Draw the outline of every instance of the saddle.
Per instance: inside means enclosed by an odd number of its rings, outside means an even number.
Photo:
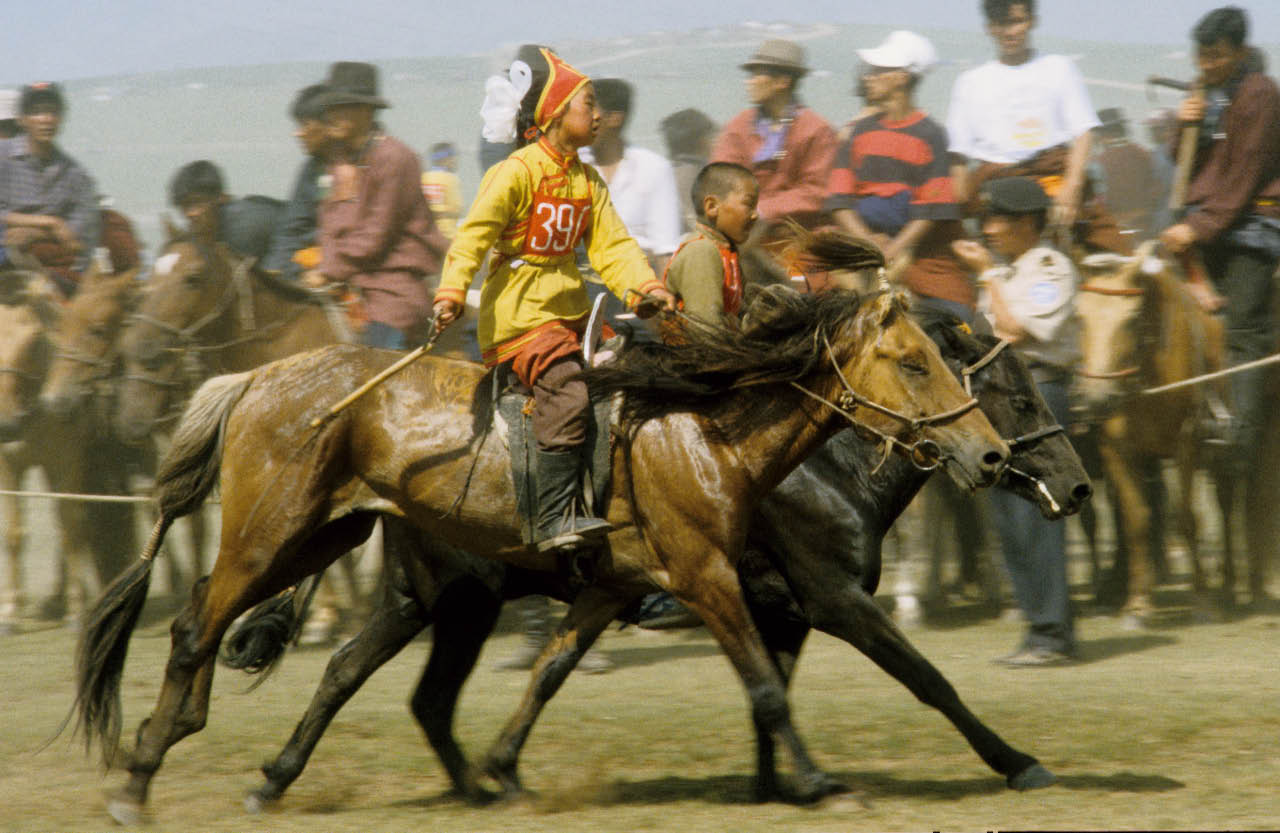
[[[535,443],[531,418],[533,401],[531,394],[506,367],[499,367],[489,372],[487,379],[493,390],[494,412],[494,428],[508,447],[522,540],[527,545],[534,543],[537,515],[537,470],[534,459]],[[616,397],[594,401],[588,418],[587,435],[583,450],[586,459],[583,468],[582,499],[588,513],[601,516],[608,496],[611,478],[612,427],[617,421],[620,401]]]

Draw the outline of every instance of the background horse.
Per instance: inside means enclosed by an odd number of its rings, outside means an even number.
[[[0,273],[0,441],[0,490],[17,491],[27,470],[40,468],[54,492],[119,494],[125,483],[123,459],[100,418],[88,411],[68,414],[45,411],[38,394],[54,359],[54,331],[68,314],[57,302],[43,275],[26,272]],[[109,582],[124,566],[134,545],[132,520],[128,509],[116,505],[60,500],[55,505],[59,535],[57,585],[50,600],[50,611],[61,610],[69,624],[77,624],[95,588]],[[21,552],[25,535],[25,514],[20,497],[6,496],[8,523],[5,533],[7,583],[0,593],[0,631],[17,628],[27,598]],[[97,283],[105,280],[92,271],[85,277],[82,292],[92,296]],[[78,309],[92,300],[72,302]]]
[[[1128,556],[1128,591],[1122,610],[1132,627],[1149,623],[1154,611],[1149,529],[1152,512],[1139,474],[1148,460],[1175,460],[1179,485],[1177,517],[1191,563],[1196,604],[1207,610],[1207,585],[1200,563],[1196,516],[1192,504],[1193,479],[1201,458],[1200,423],[1208,416],[1207,399],[1213,389],[1191,386],[1154,395],[1142,395],[1143,390],[1218,369],[1222,361],[1222,322],[1201,310],[1170,265],[1152,256],[1149,244],[1131,259],[1113,255],[1092,255],[1082,262],[1085,278],[1076,302],[1082,326],[1082,356],[1073,399],[1083,421],[1095,421],[1099,455]],[[1230,552],[1230,522],[1224,523],[1224,551]],[[1230,518],[1230,505],[1223,505],[1223,518]],[[1221,500],[1228,491],[1218,489]]]
[[[735,572],[750,515],[758,501],[815,448],[848,423],[925,461],[944,462],[952,476],[978,486],[995,480],[1008,450],[950,375],[934,346],[907,317],[901,301],[887,294],[860,305],[846,293],[809,296],[772,292],[761,338],[717,333],[696,348],[650,345],[626,367],[611,365],[600,381],[604,390],[627,390],[628,429],[612,463],[615,484],[605,515],[615,527],[588,583],[538,664],[527,696],[490,756],[491,772],[513,783],[518,752],[540,710],[606,624],[655,585],[670,591],[704,620],[742,678],[758,728],[783,742],[793,757],[800,797],[811,798],[839,787],[814,765],[790,720],[783,681],[752,622]],[[507,451],[489,432],[493,406],[480,367],[428,357],[392,378],[312,433],[307,426],[334,400],[391,363],[396,354],[336,346],[284,360],[245,375],[215,379],[195,401],[166,465],[174,491],[165,497],[149,553],[172,518],[206,494],[220,474],[224,531],[213,572],[175,622],[173,646],[157,708],[143,726],[128,765],[132,776],[111,807],[117,818],[136,815],[167,747],[204,725],[217,647],[230,623],[251,606],[326,566],[369,531],[376,511],[401,513],[421,529],[477,555],[532,569],[555,571],[557,559],[522,545]],[[123,652],[145,594],[151,563],[145,558],[104,595],[78,652],[78,709],[83,724],[113,750]],[[1012,780],[1038,765],[1034,759],[994,741],[987,761]],[[568,661],[549,661],[566,650]]]
[[[115,417],[116,430],[130,442],[144,442],[171,423],[199,384],[215,374],[243,371],[304,350],[352,339],[344,312],[323,295],[252,269],[252,258],[240,258],[223,243],[204,241],[169,228],[170,239],[161,251],[137,309],[128,316],[120,347],[124,362],[122,390]],[[363,599],[352,558],[342,561],[352,605],[361,608]],[[193,567],[196,578],[204,574],[203,520],[193,534]],[[339,596],[326,579],[323,597],[330,626],[336,622]]]
[[[929,473],[898,457],[881,463],[879,448],[850,432],[842,432],[806,460],[762,501],[748,536],[746,554],[737,567],[745,596],[774,662],[789,683],[807,631],[814,626],[848,641],[957,725],[969,729],[980,724],[964,708],[941,674],[916,652],[872,600],[880,574],[880,541],[898,513]],[[502,567],[412,532],[410,540],[387,545],[387,579],[379,602],[365,628],[332,658],[307,710],[284,749],[262,769],[268,779],[245,800],[251,811],[277,799],[300,774],[331,719],[372,673],[430,624],[435,627],[429,661],[411,699],[411,710],[460,794],[478,804],[491,798],[453,736],[452,721],[459,693],[496,622],[501,601],[536,592],[566,597],[555,576]],[[996,429],[1009,439],[1012,455],[1001,485],[1036,503],[1048,518],[1074,513],[1091,491],[1081,463],[1049,411],[1022,361],[992,337],[970,337],[948,326],[928,327],[951,368],[971,378],[973,394]],[[282,641],[254,640],[248,621],[231,639],[224,658],[229,666],[262,672],[284,653]],[[779,796],[770,738],[760,735],[756,797],[762,800]],[[291,632],[288,624],[275,619],[264,623],[278,637]]]

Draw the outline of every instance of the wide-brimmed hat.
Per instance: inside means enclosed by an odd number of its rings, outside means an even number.
[[[317,97],[316,104],[323,108],[350,104],[366,105],[376,108],[387,108],[391,105],[379,95],[377,67],[368,63],[343,61],[332,64],[324,84],[329,88],[327,92]]]
[[[938,56],[936,50],[927,38],[910,31],[900,30],[891,33],[882,44],[874,48],[857,50],[858,57],[865,64],[872,67],[886,69],[903,69],[915,75],[922,75],[938,62]]]
[[[808,73],[805,51],[802,46],[795,42],[783,39],[771,39],[762,43],[756,50],[740,67],[745,70],[764,68],[785,72],[799,77]]]
[[[30,83],[22,88],[19,100],[18,113],[24,115],[28,113],[36,106],[43,103],[55,105],[59,111],[65,111],[65,102],[60,86],[53,82],[42,82]]]

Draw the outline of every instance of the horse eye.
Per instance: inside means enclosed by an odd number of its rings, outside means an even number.
[[[187,275],[183,278],[185,285],[191,288],[199,288],[203,282],[203,274],[200,272],[194,272]]]
[[[900,360],[900,366],[907,372],[912,374],[921,375],[926,374],[928,369],[924,361],[918,357],[914,356],[907,356]]]
[[[1012,404],[1016,411],[1026,413],[1034,410],[1034,403],[1029,397],[1023,396],[1016,396],[1012,398]]]

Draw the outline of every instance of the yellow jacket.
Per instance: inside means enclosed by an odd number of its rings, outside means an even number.
[[[574,247],[583,240],[591,264],[614,294],[633,304],[637,299],[626,291],[648,292],[662,287],[637,243],[630,236],[610,201],[606,184],[594,168],[579,161],[576,155],[563,157],[543,139],[518,150],[486,173],[478,194],[447,253],[436,299],[446,298],[462,305],[471,282],[491,248],[494,254],[481,290],[478,336],[481,349],[500,362],[519,349],[535,329],[554,321],[576,321],[589,312],[585,283],[575,264]]]

